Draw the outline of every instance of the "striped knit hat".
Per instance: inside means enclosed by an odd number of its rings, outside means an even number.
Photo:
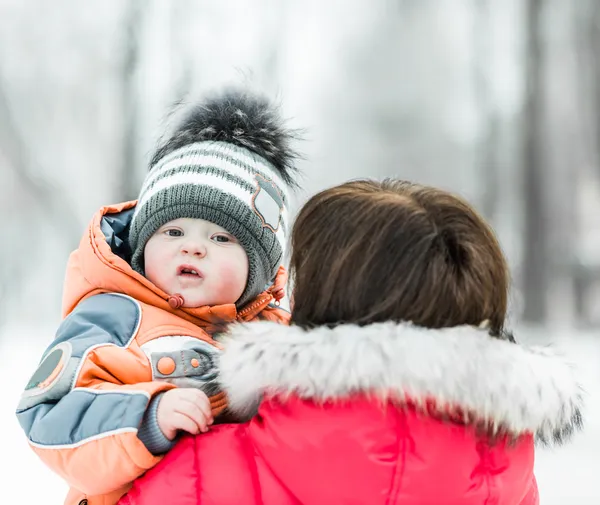
[[[199,218],[215,223],[234,235],[245,250],[249,260],[248,281],[244,292],[236,304],[240,307],[248,303],[271,284],[283,259],[288,225],[289,188],[295,186],[292,177],[295,154],[289,146],[292,134],[284,128],[276,109],[265,98],[236,91],[227,91],[190,109],[179,126],[167,141],[157,150],[150,164],[151,169],[143,184],[130,228],[130,245],[133,252],[131,264],[136,271],[144,274],[144,250],[148,239],[165,223],[178,218]]]

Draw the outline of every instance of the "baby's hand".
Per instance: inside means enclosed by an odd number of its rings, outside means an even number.
[[[157,424],[167,439],[173,440],[179,430],[193,434],[204,433],[213,422],[213,417],[211,411],[210,402],[206,394],[197,389],[189,388],[177,388],[168,391],[162,395],[158,405],[157,414]]]

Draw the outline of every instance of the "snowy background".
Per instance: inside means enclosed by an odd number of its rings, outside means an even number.
[[[246,84],[278,98],[290,126],[303,129],[302,189],[296,196],[296,209],[314,191],[357,176],[397,176],[450,189],[470,199],[495,226],[514,274],[510,321],[520,341],[557,345],[579,366],[588,395],[585,432],[566,448],[539,451],[536,465],[543,505],[599,505],[600,499],[600,369],[600,0],[253,0],[87,0],[0,0],[0,374],[8,397],[0,404],[0,425],[6,432],[0,471],[3,495],[15,504],[61,504],[66,487],[39,463],[26,445],[13,413],[21,390],[59,322],[62,279],[67,258],[95,210],[104,204],[135,198],[146,169],[148,158],[175,102],[187,101],[224,84]]]

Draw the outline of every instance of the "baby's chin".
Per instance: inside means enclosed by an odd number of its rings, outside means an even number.
[[[184,299],[183,308],[198,308],[204,306],[208,306],[217,305],[216,301],[211,299],[208,297],[188,297],[183,294],[182,295]]]
[[[198,308],[204,306],[215,306],[219,305],[232,304],[236,301],[225,301],[221,298],[212,297],[205,294],[186,294],[185,292],[181,292],[181,297],[182,295],[184,301],[183,306],[185,308]]]

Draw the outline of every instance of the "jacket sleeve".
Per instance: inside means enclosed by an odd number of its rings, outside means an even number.
[[[166,451],[172,445],[162,434],[156,422],[156,408],[161,394],[174,386],[167,383],[152,380],[151,366],[135,339],[141,320],[141,306],[134,299],[118,294],[100,294],[82,301],[60,325],[56,338],[45,354],[22,394],[17,410],[17,417],[33,449],[46,464],[65,479],[69,485],[87,494],[102,494],[110,492],[132,481],[161,459],[154,454]]]

